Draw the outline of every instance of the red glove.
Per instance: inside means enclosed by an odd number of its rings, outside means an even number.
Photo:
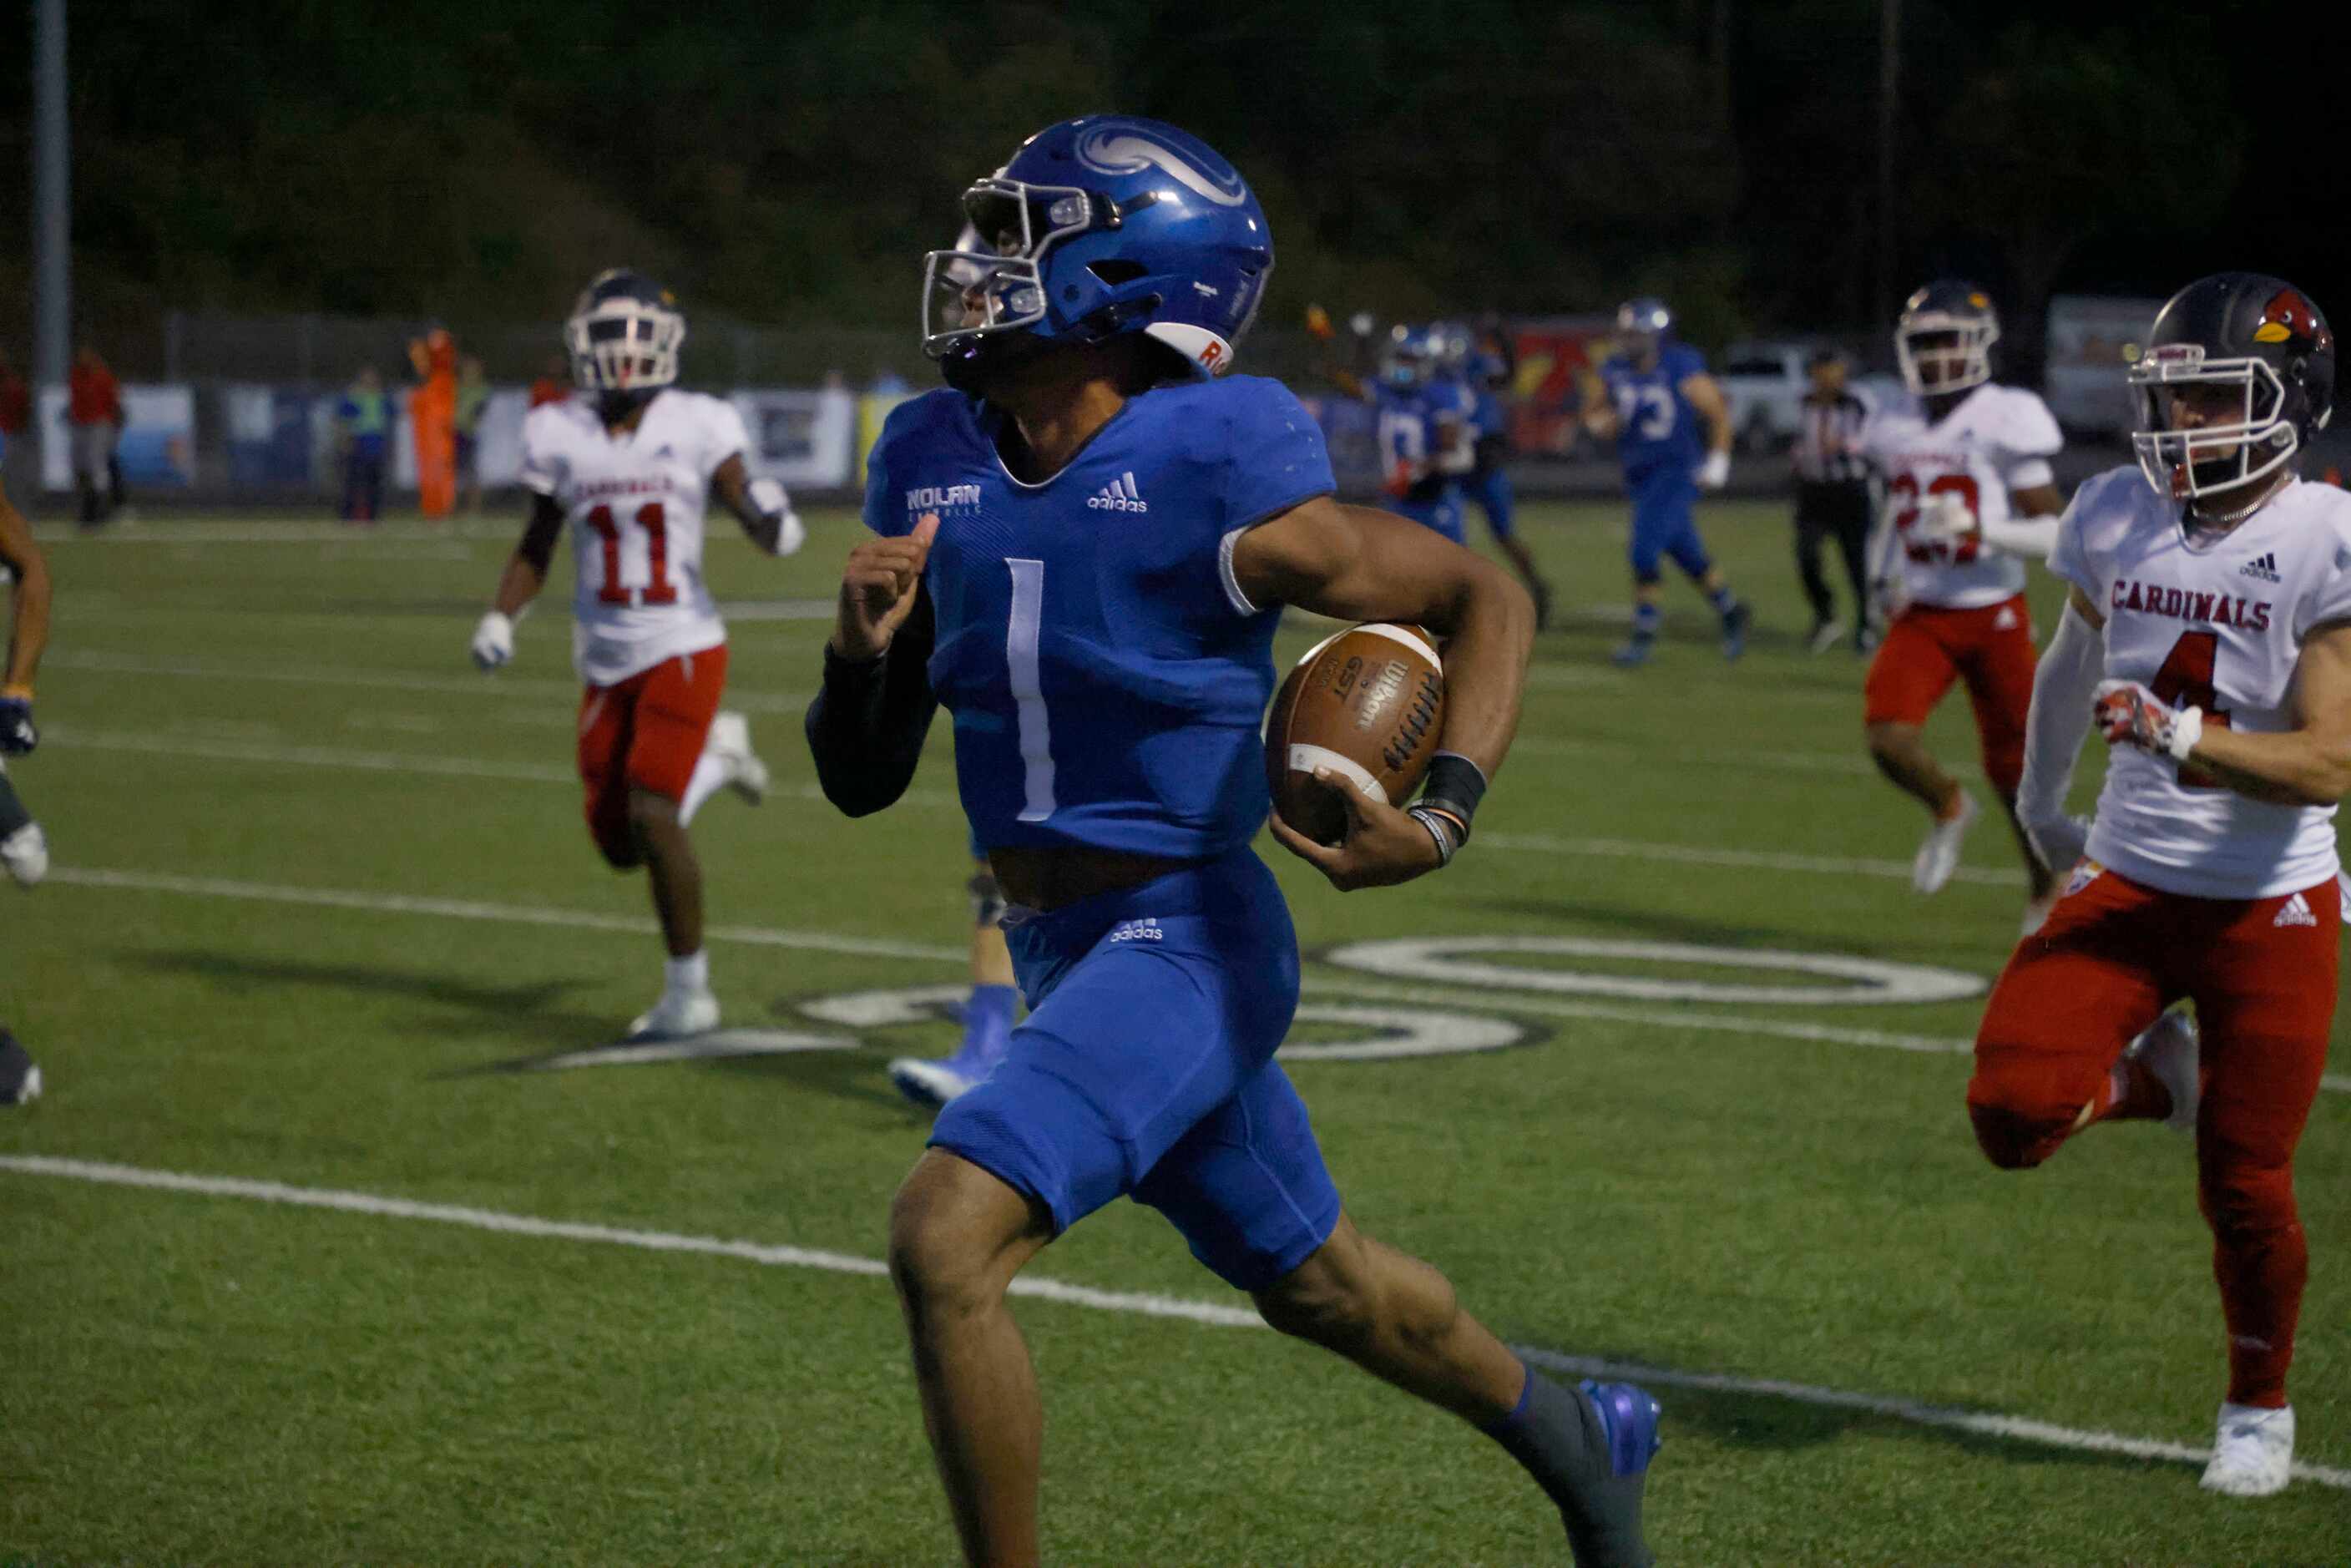
[[[2173,711],[2139,683],[2110,680],[2100,684],[2094,695],[2093,721],[2109,745],[2127,743],[2147,751],[2184,761],[2200,738],[2203,723],[2202,710],[2192,707]]]

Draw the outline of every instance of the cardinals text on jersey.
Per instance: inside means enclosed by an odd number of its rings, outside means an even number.
[[[2314,627],[2351,618],[2351,496],[2330,486],[2292,481],[2247,520],[2224,536],[2188,535],[2174,504],[2158,495],[2137,468],[2123,466],[2085,484],[2063,519],[2051,569],[2086,594],[2105,616],[2105,674],[2144,684],[2168,705],[2202,708],[2206,724],[2267,733],[2291,728],[2290,693],[2303,643]],[[2338,870],[2334,809],[2256,801],[2197,777],[2196,770],[2127,747],[2115,747],[2087,847],[2090,858],[2159,891],[2219,899],[2262,899],[2325,882]]]
[[[1978,539],[1930,540],[1914,537],[1921,502],[1926,497],[1955,494],[1985,523],[2010,519],[2012,492],[2048,484],[2053,477],[2047,460],[2062,449],[2063,434],[2040,396],[2022,389],[1987,383],[1970,392],[1941,419],[1932,421],[1908,409],[1886,411],[1870,423],[1863,438],[1864,450],[1886,478],[1892,526],[1896,529],[1904,582],[1910,601],[1941,608],[1973,609],[1998,603],[2022,591],[2026,576],[2022,559],[1982,547]]]
[[[611,685],[670,658],[721,645],[726,632],[702,574],[709,479],[716,468],[748,446],[742,418],[729,402],[708,395],[670,389],[653,397],[632,433],[609,433],[591,402],[579,398],[534,409],[526,419],[521,483],[561,506],[572,528],[575,561],[575,663],[581,679],[592,685]]]

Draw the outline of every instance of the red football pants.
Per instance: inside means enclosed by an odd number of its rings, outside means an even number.
[[[2106,871],[2060,900],[2042,931],[2020,943],[1995,988],[1979,1032],[1967,1101],[1977,1139],[1995,1166],[2012,1169],[2037,1166],[2085,1124],[2118,1111],[2116,1067],[2128,1043],[2175,1000],[2191,999],[2200,1026],[2203,1088],[2196,1132],[2199,1206],[2214,1237],[2214,1266],[2229,1337],[2230,1401],[2244,1405],[2282,1406],[2308,1259],[2293,1189],[2292,1156],[2321,1083],[2335,1003],[2341,898],[2333,879],[2293,894],[2239,902],[2161,894]]]
[[[1950,609],[1916,603],[1894,620],[1874,658],[1865,684],[1865,721],[1922,725],[1956,680],[1966,683],[1977,723],[1985,774],[2003,798],[2012,799],[2022,777],[2025,730],[2036,663],[2028,606],[2021,595],[1999,604],[1975,609]]]
[[[578,719],[577,765],[585,789],[585,821],[601,852],[614,867],[632,867],[641,861],[629,819],[629,796],[636,789],[676,801],[683,799],[724,693],[728,651],[722,645],[671,659],[611,686],[584,688]]]

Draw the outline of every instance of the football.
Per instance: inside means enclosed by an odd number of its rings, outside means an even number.
[[[1416,789],[1433,759],[1442,729],[1445,697],[1442,664],[1433,638],[1421,627],[1364,622],[1317,643],[1293,668],[1275,697],[1266,725],[1266,765],[1274,810],[1284,821],[1318,842],[1333,845],[1344,835],[1345,806],[1334,790],[1312,775],[1317,768],[1338,772],[1368,798],[1400,807]]]

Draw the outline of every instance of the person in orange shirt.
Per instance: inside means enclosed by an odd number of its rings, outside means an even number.
[[[79,500],[78,520],[84,528],[97,528],[122,507],[126,500],[117,448],[125,421],[117,379],[92,346],[85,343],[78,350],[68,373],[68,422],[71,427],[71,447]]]
[[[452,335],[444,329],[434,328],[422,340],[410,343],[410,355],[419,383],[412,397],[411,409],[417,468],[420,508],[428,519],[446,518],[454,510],[456,488],[456,348]]]

